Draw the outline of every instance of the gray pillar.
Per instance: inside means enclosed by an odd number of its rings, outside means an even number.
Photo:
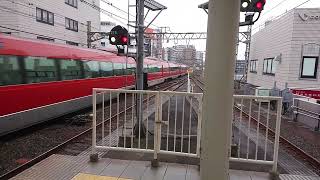
[[[229,162],[228,155],[230,148],[230,136],[233,107],[233,79],[235,63],[236,48],[240,9],[240,0],[210,0],[209,7],[208,26],[207,49],[205,65],[205,85],[203,105],[203,118],[201,144],[201,180],[210,180],[215,179],[224,180],[228,179]]]
[[[138,9],[137,16],[137,38],[138,36],[137,42],[138,40],[137,49],[137,75],[136,73],[137,89],[139,90],[143,90],[143,70],[144,52],[144,0],[137,0],[137,11]]]
[[[144,0],[138,0],[136,1],[137,7],[137,44],[137,55],[136,62],[137,60],[136,73],[136,89],[139,90],[143,90],[143,86],[144,82],[143,78],[144,78],[143,64],[144,58]],[[143,121],[143,96],[144,95],[141,94],[137,95],[137,120],[134,127],[134,133],[136,137],[145,137],[146,131],[142,119]]]

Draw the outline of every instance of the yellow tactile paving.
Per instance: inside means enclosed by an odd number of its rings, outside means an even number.
[[[113,177],[101,176],[89,174],[80,173],[78,174],[74,177],[73,176],[72,180],[131,180],[133,179],[128,179]]]

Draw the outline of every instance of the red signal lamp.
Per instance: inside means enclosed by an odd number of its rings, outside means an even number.
[[[256,7],[257,9],[262,10],[263,8],[263,4],[260,0],[258,3],[257,1]]]
[[[121,39],[122,43],[128,43],[128,37],[124,36],[123,35]]]

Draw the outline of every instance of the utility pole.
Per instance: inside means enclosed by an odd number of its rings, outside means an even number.
[[[91,48],[91,34],[90,36],[91,32],[91,21],[87,21],[87,47],[90,48]]]
[[[144,82],[144,73],[143,68],[144,54],[144,0],[136,0],[137,8],[136,26],[137,42],[137,54],[136,63],[137,67],[136,76],[136,89],[139,90],[143,90]],[[143,122],[143,98],[142,94],[138,94],[137,99],[137,119],[136,123],[134,127],[134,133],[136,137],[145,137],[146,133],[145,130],[146,132]]]
[[[251,42],[252,26],[250,25],[248,26],[247,35],[246,45],[245,58],[245,62],[244,81],[247,82],[247,77],[250,61],[250,52]]]
[[[137,64],[137,90],[143,90],[143,70],[144,52],[144,0],[137,0],[137,23]]]

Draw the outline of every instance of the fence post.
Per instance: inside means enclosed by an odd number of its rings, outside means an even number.
[[[97,162],[98,160],[98,155],[96,151],[96,107],[97,109],[96,100],[96,96],[97,94],[95,89],[93,89],[93,95],[92,93],[93,103],[93,113],[92,130],[92,151],[90,157],[90,161],[93,162]]]
[[[197,133],[197,145],[196,149],[197,147],[196,152],[197,156],[200,157],[201,149],[201,142],[200,144],[201,136],[201,131],[202,127],[201,129],[202,113],[202,109],[201,107],[203,95],[199,95],[198,100],[199,104],[198,109],[198,118]],[[192,109],[192,104],[190,104],[190,105]]]
[[[272,172],[274,175],[278,174],[277,171],[278,156],[279,146],[280,128],[281,124],[282,106],[282,99],[279,99],[277,102],[277,113],[276,124],[275,141],[274,147],[273,162]]]
[[[158,92],[156,93],[155,102],[155,116],[154,133],[154,157],[151,163],[152,167],[158,167],[159,165],[158,157],[159,149],[159,135],[161,139],[161,136],[159,134],[159,126],[161,126],[161,122],[159,118],[160,108],[159,104],[160,100],[160,92]]]
[[[157,145],[157,154],[161,153],[160,152],[161,144],[161,134],[162,118],[162,96],[160,91],[158,94],[158,100],[157,105],[159,110],[158,113],[159,113],[157,121],[157,127],[158,125],[157,132],[158,132],[157,143],[158,147]]]

